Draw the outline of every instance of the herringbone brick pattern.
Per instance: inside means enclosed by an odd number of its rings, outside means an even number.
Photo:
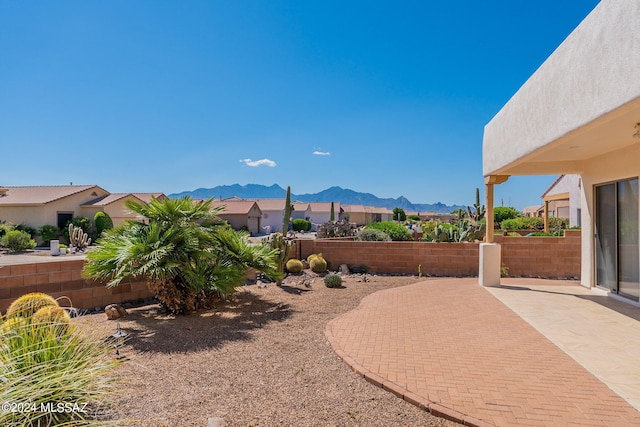
[[[479,285],[476,279],[456,279],[428,280],[409,286],[381,291],[366,297],[358,308],[335,319],[328,324],[326,334],[337,354],[368,380],[415,404],[468,425],[527,426],[618,426],[640,425],[640,413]]]

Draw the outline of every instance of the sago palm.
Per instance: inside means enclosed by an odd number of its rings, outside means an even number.
[[[221,208],[211,209],[212,200],[200,202],[185,197],[180,199],[154,199],[148,203],[127,202],[127,208],[148,219],[148,224],[143,221],[129,221],[118,227],[104,233],[94,249],[88,253],[84,272],[86,277],[105,281],[108,286],[117,286],[125,279],[144,279],[165,308],[176,314],[183,314],[208,306],[213,297],[226,297],[239,285],[243,283],[248,268],[252,267],[272,277],[277,276],[274,260],[274,253],[261,245],[251,245],[247,233],[236,233],[216,217]]]

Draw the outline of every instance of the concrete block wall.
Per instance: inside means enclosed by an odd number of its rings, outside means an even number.
[[[477,276],[479,264],[479,243],[388,242],[358,242],[346,239],[323,239],[315,240],[299,239],[289,256],[302,259],[313,253],[322,253],[335,270],[341,264],[370,266],[371,272],[379,273],[418,274],[418,266],[421,265],[423,275],[444,276]],[[564,237],[512,237],[496,235],[494,240],[502,245],[502,264],[509,268],[509,276],[517,277],[566,278],[578,278],[580,274],[581,252],[581,239],[580,230],[567,230]]]
[[[579,278],[581,274],[581,230],[565,230],[565,237],[523,237],[495,236],[495,242],[502,244],[502,264],[509,268],[509,276],[520,277],[571,278]]]
[[[479,258],[478,243],[439,243],[417,242],[366,242],[322,239],[320,240],[301,240],[301,257],[305,258],[312,253],[321,253],[330,262],[333,269],[337,269],[341,264],[356,265],[367,265],[372,273],[418,274],[420,265],[423,275],[444,276],[472,276],[477,275]],[[295,250],[290,255],[297,254]]]
[[[7,265],[0,267],[0,309],[3,313],[14,299],[22,295],[32,292],[44,292],[56,298],[64,296],[69,297],[74,307],[81,309],[88,309],[96,307],[103,307],[109,304],[151,297],[151,293],[147,288],[144,282],[128,282],[114,288],[106,288],[104,284],[83,279],[81,274],[84,263],[83,259],[73,259],[38,263]],[[67,305],[66,300],[60,300],[61,305]]]

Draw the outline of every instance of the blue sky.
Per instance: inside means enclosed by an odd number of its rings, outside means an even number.
[[[0,1],[0,185],[97,184],[111,192],[158,191],[170,193],[231,183],[291,186],[294,193],[316,192],[335,185],[388,198],[403,195],[415,203],[472,204],[476,187],[483,187],[481,151],[483,128],[534,71],[597,4],[597,0],[476,1],[224,1]],[[496,188],[496,203],[522,207],[535,204],[554,176],[530,178],[514,177]]]

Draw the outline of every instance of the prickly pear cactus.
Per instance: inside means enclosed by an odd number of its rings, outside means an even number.
[[[74,246],[80,251],[82,251],[87,248],[91,244],[91,240],[88,236],[88,234],[83,231],[81,227],[76,227],[72,224],[69,224],[69,235],[70,243]]]

